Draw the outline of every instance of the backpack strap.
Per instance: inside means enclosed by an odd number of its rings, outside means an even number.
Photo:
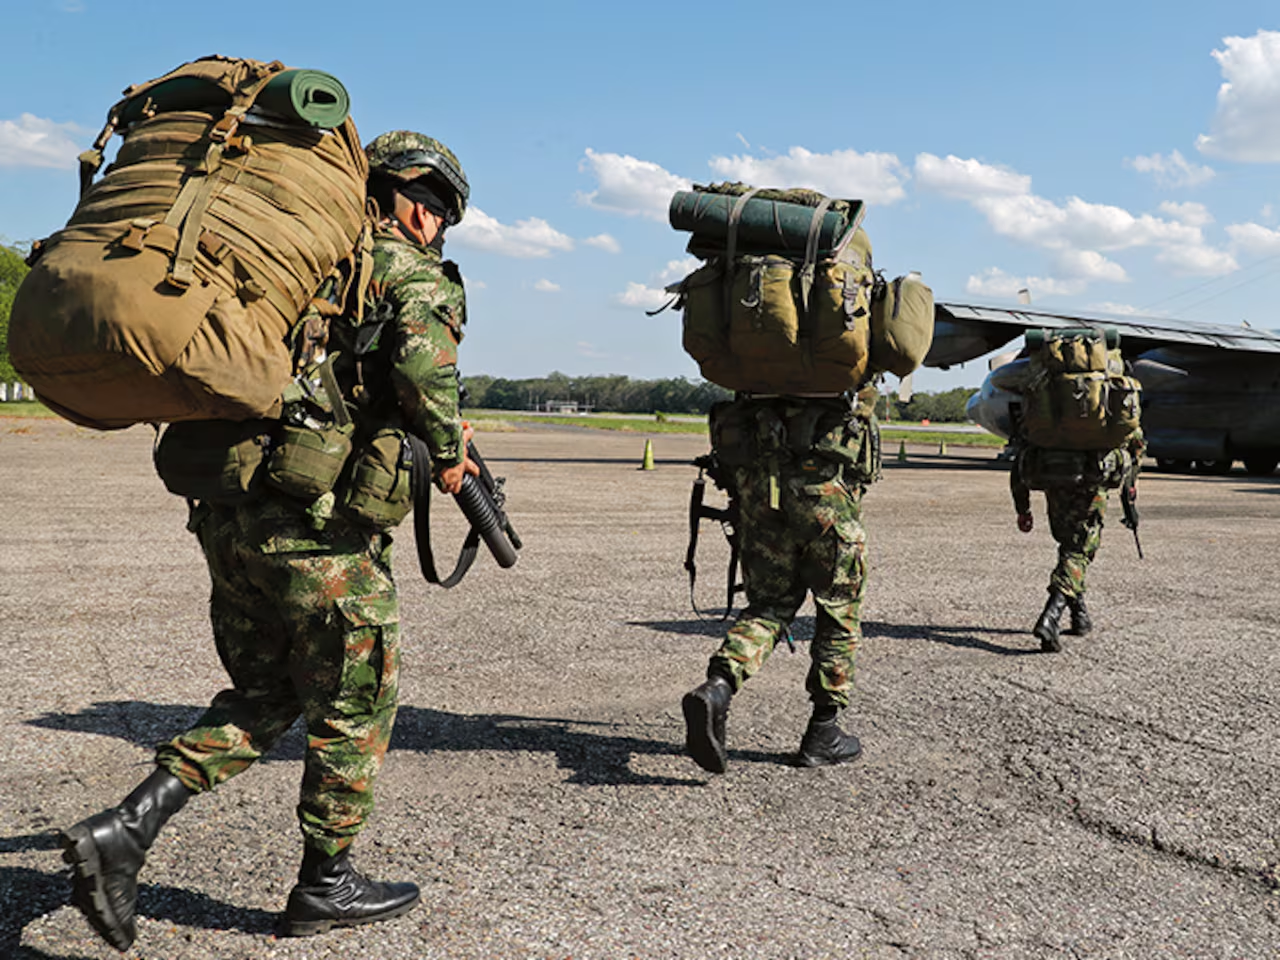
[[[286,68],[279,60],[252,68],[232,93],[232,103],[209,131],[210,143],[200,164],[190,171],[164,223],[180,231],[179,244],[165,282],[184,290],[195,280],[193,266],[202,231],[202,223],[219,180],[216,175],[220,170],[224,154],[229,149],[245,149],[244,139],[237,134],[241,122],[269,81]],[[260,290],[264,296],[267,290],[261,283],[245,287],[252,294]]]
[[[811,340],[812,334],[811,312],[810,307],[811,292],[815,277],[818,247],[823,219],[833,201],[829,198],[824,198],[814,210],[809,227],[806,244],[805,258],[800,272],[802,319],[798,335],[807,341]]]
[[[737,246],[737,230],[744,209],[748,201],[758,192],[760,188],[753,188],[738,197],[730,211],[727,223],[725,261],[723,273],[723,292],[724,326],[728,329],[731,317],[731,297],[734,269],[733,265]]]

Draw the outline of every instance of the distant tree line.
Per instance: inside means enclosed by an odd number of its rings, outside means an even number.
[[[572,401],[600,412],[705,414],[713,403],[733,396],[730,391],[703,380],[691,381],[682,377],[656,380],[633,380],[623,375],[574,377],[554,372],[543,378],[511,379],[480,375],[463,378],[468,394],[466,406],[479,409],[527,410],[550,401]],[[965,422],[965,405],[974,391],[970,388],[957,388],[943,393],[917,392],[908,403],[900,403],[890,391],[882,396],[879,412],[890,419],[941,422]]]
[[[0,382],[8,383],[19,379],[10,362],[8,350],[8,330],[11,307],[18,286],[28,271],[25,261],[25,255],[20,251],[8,246],[0,245]]]
[[[932,422],[963,422],[967,420],[965,408],[968,400],[975,392],[975,388],[956,388],[945,392],[937,393],[922,392],[915,394],[909,402],[901,404],[891,392],[888,401],[890,405],[890,419],[917,421],[928,419]]]
[[[469,407],[487,409],[526,410],[548,401],[573,401],[601,412],[704,414],[715,401],[731,398],[731,392],[706,381],[691,381],[682,377],[652,380],[634,380],[622,375],[570,377],[558,371],[541,378],[509,379],[483,375],[464,377]]]

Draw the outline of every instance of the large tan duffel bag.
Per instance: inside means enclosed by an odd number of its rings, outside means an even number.
[[[289,331],[318,288],[340,262],[355,257],[365,222],[366,161],[356,128],[344,109],[331,130],[306,123],[305,86],[281,64],[215,57],[189,63],[162,77],[126,90],[92,149],[81,157],[82,198],[66,227],[37,246],[31,271],[17,292],[10,321],[9,349],[13,365],[52,409],[82,425],[108,430],[142,422],[224,419],[240,420],[279,414],[281,391],[292,376]],[[91,183],[107,143],[118,129],[125,140],[102,179]],[[252,109],[267,88],[274,110]],[[211,106],[191,108],[193,98]]]

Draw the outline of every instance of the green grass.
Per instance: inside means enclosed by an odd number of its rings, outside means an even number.
[[[944,443],[950,446],[1001,448],[1007,444],[1005,440],[987,432],[977,433],[946,432],[940,431],[896,430],[892,428],[882,428],[882,445],[887,449],[890,443],[897,444],[904,441],[908,444],[926,445],[939,445]]]
[[[549,416],[510,411],[466,411],[464,417],[472,422],[478,431],[493,430],[509,430],[522,423],[535,423],[593,429],[643,433],[669,433],[706,435],[707,429],[705,418],[694,420],[667,420],[660,422],[653,415],[588,414],[573,416]],[[895,429],[893,425],[882,425],[882,439],[885,444],[903,442],[920,445],[938,445],[944,443],[953,446],[999,448],[1004,446],[1005,440],[988,433],[904,430]]]
[[[54,418],[58,416],[38,401],[14,401],[10,402],[0,403],[0,418]]]

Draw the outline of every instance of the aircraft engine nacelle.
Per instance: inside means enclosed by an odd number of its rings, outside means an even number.
[[[996,387],[992,382],[991,374],[984,381],[980,390],[969,398],[966,405],[966,414],[969,419],[996,435],[1007,440],[1013,432],[1010,405],[1021,402],[1021,395]]]

